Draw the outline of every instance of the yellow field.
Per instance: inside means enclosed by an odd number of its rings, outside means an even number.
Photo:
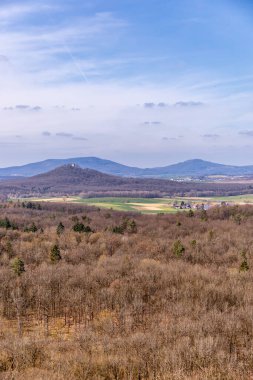
[[[226,197],[189,197],[185,198],[181,197],[169,198],[125,198],[121,197],[93,198],[82,198],[77,196],[67,197],[57,197],[37,198],[23,199],[19,201],[47,202],[60,203],[79,203],[85,205],[95,206],[96,207],[121,211],[131,211],[149,214],[166,213],[175,213],[181,211],[179,208],[174,208],[172,203],[176,202],[179,204],[183,201],[186,203],[190,202],[192,206],[199,204],[206,204],[210,207],[221,204],[223,201],[230,205],[238,204],[239,205],[253,204],[253,197],[252,193],[247,195],[243,195]]]

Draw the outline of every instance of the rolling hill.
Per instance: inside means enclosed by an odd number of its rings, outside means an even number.
[[[44,161],[33,163],[28,164],[21,166],[17,166],[4,168],[0,168],[0,177],[14,177],[18,176],[29,177],[48,172],[61,166],[71,164],[75,164],[79,166],[84,169],[86,168],[96,170],[104,173],[122,176],[137,176],[141,175],[142,169],[126,166],[112,161],[99,158],[95,157],[78,157],[80,158],[56,159],[49,159]]]
[[[189,160],[179,163],[172,165],[167,166],[148,169],[144,169],[143,175],[157,176],[155,175],[161,176],[174,177],[172,176],[183,177],[189,176],[192,177],[204,177],[216,175],[231,176],[240,176],[253,175],[253,166],[237,166],[225,165],[202,160],[200,159],[192,159],[194,160]]]
[[[29,177],[48,172],[61,166],[74,163],[84,169],[84,168],[96,170],[103,173],[124,177],[143,177],[166,178],[189,177],[204,177],[216,175],[231,176],[253,176],[253,166],[239,166],[225,165],[197,159],[189,160],[179,163],[162,167],[148,168],[145,169],[123,165],[116,162],[95,157],[78,157],[80,158],[57,159],[50,159],[43,161],[15,167],[0,168],[0,178],[13,177]]]
[[[103,173],[90,169],[83,169],[75,164],[69,164],[60,167],[48,172],[31,177],[19,179],[4,180],[0,182],[0,194],[8,196],[15,196],[19,197],[36,196],[80,195],[89,196],[109,196],[129,195],[153,197],[180,195],[180,196],[188,194],[195,195],[233,195],[252,192],[252,186],[249,184],[234,184],[218,183],[196,182],[179,182],[171,180],[150,178],[129,178],[116,176]]]

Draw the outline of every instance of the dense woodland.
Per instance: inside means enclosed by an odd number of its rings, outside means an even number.
[[[0,181],[0,191],[3,197],[14,197],[49,196],[78,195],[87,197],[106,196],[156,197],[179,195],[177,196],[221,196],[243,194],[248,194],[252,192],[253,185],[249,182],[241,183],[232,183],[217,182],[213,183],[203,182],[180,182],[168,180],[149,178],[124,178],[101,173],[97,171],[88,169],[82,169],[75,165],[66,165],[47,173],[28,178]]]
[[[253,237],[252,233],[253,207],[221,207],[199,212],[188,211],[173,215],[145,215],[122,213],[72,205],[15,202],[1,204],[0,219],[0,379],[77,379],[112,380],[253,379]]]

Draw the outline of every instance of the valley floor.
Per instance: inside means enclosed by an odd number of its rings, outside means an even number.
[[[157,198],[129,198],[125,197],[93,198],[69,197],[34,198],[26,199],[21,199],[20,201],[48,202],[53,203],[76,203],[120,211],[129,211],[138,212],[146,214],[169,213],[176,213],[181,210],[189,210],[189,208],[195,209],[202,205],[207,206],[204,208],[210,208],[215,206],[219,206],[223,204],[228,205],[247,205],[253,204],[253,194],[247,194],[249,195],[244,195],[220,197],[197,197]],[[182,202],[191,207],[188,208],[183,206],[180,208]]]

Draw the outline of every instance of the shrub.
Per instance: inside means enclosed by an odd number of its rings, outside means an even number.
[[[185,252],[185,248],[181,242],[182,241],[178,240],[174,242],[172,250],[173,250],[173,254],[178,257],[181,257],[184,252]]]
[[[25,272],[25,266],[23,260],[20,259],[20,258],[16,258],[12,261],[11,266],[14,272],[17,276],[21,276],[21,274]]]

